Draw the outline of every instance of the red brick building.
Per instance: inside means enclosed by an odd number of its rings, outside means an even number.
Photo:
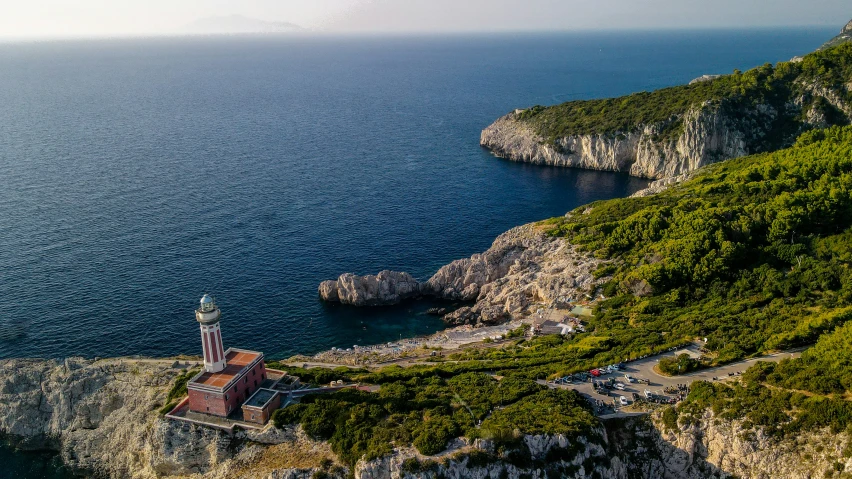
[[[281,392],[269,389],[259,389],[242,406],[243,417],[244,421],[260,424],[264,424],[270,419],[272,412],[280,408],[281,402]]]
[[[196,319],[200,323],[204,358],[204,370],[190,380],[187,385],[189,397],[189,407],[190,411],[225,417],[235,411],[258,390],[267,376],[263,354],[259,352],[230,348],[226,352],[223,347],[219,325],[220,311],[211,297],[205,295],[201,300],[201,305],[196,311]]]

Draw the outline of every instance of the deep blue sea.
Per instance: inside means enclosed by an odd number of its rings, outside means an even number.
[[[495,35],[436,37],[266,38],[258,37],[141,39],[0,44],[0,357],[36,357],[200,354],[200,345],[193,310],[203,292],[215,294],[223,312],[223,338],[227,346],[257,349],[275,357],[434,332],[442,323],[424,314],[428,301],[370,310],[324,305],[317,300],[317,284],[345,272],[372,274],[386,268],[407,271],[424,280],[445,263],[485,250],[497,235],[514,226],[560,214],[594,200],[626,196],[646,183],[623,175],[523,165],[494,158],[478,146],[480,130],[513,108],[622,94],[680,84],[701,75],[743,69],[809,52],[835,33],[831,28],[787,30]],[[56,470],[0,446],[0,477],[54,477]]]

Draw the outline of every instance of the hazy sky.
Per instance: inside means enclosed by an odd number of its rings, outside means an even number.
[[[852,16],[852,3],[847,0],[143,0],[0,0],[0,37],[104,35],[167,33],[179,31],[182,26],[202,17],[237,14],[265,20],[290,22],[318,31],[397,32],[539,30],[565,30],[629,28],[651,29],[669,28],[818,25],[843,26]]]

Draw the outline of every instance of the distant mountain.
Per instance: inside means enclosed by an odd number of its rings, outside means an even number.
[[[185,26],[183,30],[188,33],[199,34],[231,34],[254,33],[290,33],[304,30],[299,26],[291,23],[260,20],[239,15],[230,15],[228,16],[217,16],[207,17],[196,20]]]

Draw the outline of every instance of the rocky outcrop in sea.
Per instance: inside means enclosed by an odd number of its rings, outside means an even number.
[[[406,299],[421,295],[421,286],[417,280],[408,273],[384,270],[376,275],[358,276],[351,273],[342,274],[337,280],[324,281],[320,284],[318,290],[320,298],[326,301],[358,306],[375,306],[396,304]]]
[[[536,304],[565,302],[582,298],[609,278],[594,278],[593,272],[604,262],[578,249],[563,239],[546,235],[546,229],[534,224],[528,224],[511,230],[499,236],[487,251],[451,263],[441,268],[427,281],[419,284],[407,273],[383,272],[376,276],[360,277],[345,273],[336,281],[325,281],[318,287],[322,299],[356,305],[393,304],[406,298],[419,295],[454,301],[469,301],[474,303],[443,316],[450,325],[471,324],[493,324],[529,314]]]

